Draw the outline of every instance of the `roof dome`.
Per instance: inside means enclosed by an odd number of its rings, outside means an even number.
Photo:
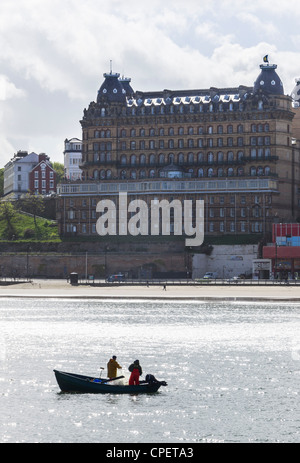
[[[293,98],[294,102],[300,104],[300,78],[296,79],[295,78],[296,85],[292,91],[291,96]]]
[[[114,102],[121,103],[126,103],[126,91],[123,86],[119,79],[120,74],[116,73],[109,73],[111,74],[104,73],[105,80],[98,91],[97,104],[104,100],[110,103]]]
[[[119,79],[126,93],[127,97],[133,96],[134,92],[130,84],[131,80],[132,79],[125,77],[121,77],[123,78]]]
[[[284,91],[282,82],[275,70],[277,67],[276,63],[272,65],[268,64],[260,64],[261,72],[256,80],[254,84],[254,94],[261,90],[266,93],[279,95],[283,95]]]

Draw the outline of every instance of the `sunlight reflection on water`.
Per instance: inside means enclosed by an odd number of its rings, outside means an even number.
[[[300,365],[299,347],[300,319],[300,305],[225,304],[161,301],[106,302],[82,300],[39,300],[1,299],[0,304],[0,387],[1,409],[0,442],[182,442],[299,442],[298,392]],[[61,394],[52,372],[53,368],[84,374],[98,375],[112,354],[117,355],[125,376],[129,375],[127,368],[132,361],[139,357],[144,371],[168,382],[168,387],[160,389],[157,394],[140,396]]]

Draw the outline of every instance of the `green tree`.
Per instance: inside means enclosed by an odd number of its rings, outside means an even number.
[[[53,162],[53,169],[55,170],[56,174],[56,183],[59,184],[63,179],[65,174],[64,171],[64,165],[58,162]]]
[[[42,216],[43,212],[44,212],[45,208],[44,200],[42,195],[35,195],[28,193],[27,193],[23,199],[22,197],[21,204],[21,209],[26,212],[32,214],[34,221],[35,228],[37,232],[39,231],[36,219],[38,216]]]
[[[12,240],[16,238],[16,231],[14,226],[12,222],[14,218],[16,215],[16,210],[13,204],[7,201],[2,201],[0,204],[0,220],[1,220],[5,221],[7,226],[6,229],[6,233],[8,240]]]

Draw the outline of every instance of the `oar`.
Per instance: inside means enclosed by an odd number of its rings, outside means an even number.
[[[98,378],[101,378],[102,372],[104,369],[103,367],[100,367],[101,372],[100,373],[100,377]]]
[[[107,380],[103,380],[104,383],[105,381],[105,383],[113,381],[124,378],[124,376],[121,376],[113,378]]]

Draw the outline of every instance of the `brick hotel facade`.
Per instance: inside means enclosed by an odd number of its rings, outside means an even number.
[[[62,235],[73,234],[87,236],[96,235],[96,204],[102,199],[113,199],[117,204],[119,192],[127,192],[128,200],[141,199],[150,204],[151,200],[158,199],[205,200],[205,234],[211,235],[234,234],[263,234],[271,232],[274,220],[287,222],[296,220],[299,214],[300,186],[299,134],[295,132],[300,116],[296,97],[285,95],[282,83],[276,71],[277,65],[263,64],[253,87],[216,88],[191,90],[146,92],[133,91],[130,79],[122,78],[116,73],[106,73],[95,102],[91,102],[85,110],[81,121],[82,131],[82,180],[73,182],[67,181],[58,186],[59,195],[57,217]]]

